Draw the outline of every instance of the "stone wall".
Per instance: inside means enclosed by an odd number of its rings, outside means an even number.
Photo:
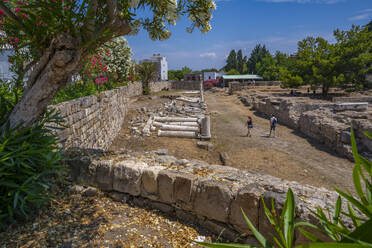
[[[281,85],[281,81],[256,81],[254,85],[257,86],[279,86]]]
[[[228,91],[229,94],[233,94],[235,91],[239,91],[243,89],[243,85],[242,83],[235,81],[231,81],[233,82],[229,82],[228,85],[229,90]]]
[[[253,94],[239,97],[247,105],[252,105],[254,109],[263,114],[269,116],[274,112],[278,120],[278,122],[297,130],[325,145],[342,155],[352,159],[352,153],[350,143],[350,127],[353,126],[357,136],[357,141],[360,151],[372,154],[372,147],[370,139],[361,133],[364,131],[372,132],[372,109],[368,107],[368,103],[348,103],[310,102],[308,98],[298,97],[275,97],[263,94]]]
[[[358,97],[333,97],[332,100],[334,102],[367,102],[372,103],[372,96],[360,96]]]
[[[88,148],[97,148],[104,149],[108,148],[120,129],[127,111],[130,97],[142,94],[142,83],[136,82],[113,90],[101,92],[97,95],[93,95],[80,98],[50,106],[60,112],[60,116],[64,119],[66,128],[62,130],[57,131],[62,146],[66,149],[73,147]]]
[[[164,90],[171,89],[171,83],[167,81],[161,81],[159,82],[152,82],[149,84],[150,92],[158,92]]]
[[[244,171],[225,166],[212,165],[196,160],[189,161],[184,159],[178,160],[174,157],[166,155],[157,155],[152,152],[136,157],[129,154],[111,154],[99,155],[95,152],[91,152],[82,157],[82,151],[77,151],[77,157],[69,161],[73,180],[81,184],[88,184],[109,192],[120,199],[120,194],[133,196],[149,202],[148,204],[163,211],[174,214],[181,219],[185,218],[194,223],[209,227],[218,234],[225,229],[221,234],[232,241],[236,233],[252,235],[243,218],[240,208],[242,208],[251,221],[261,233],[268,237],[273,230],[265,216],[262,203],[260,198],[262,194],[265,202],[270,205],[269,200],[273,197],[279,210],[283,207],[287,190],[291,188],[296,197],[296,221],[308,221],[317,224],[309,210],[314,210],[318,206],[325,210],[334,204],[337,195],[325,189],[288,181],[267,175]],[[303,243],[305,238],[296,232],[296,244]]]
[[[242,90],[243,88],[255,86],[280,86],[282,82],[278,81],[257,81],[253,84],[250,82],[246,82],[230,81],[232,82],[228,82],[229,92],[229,94],[233,94],[233,92]]]
[[[73,147],[87,148],[106,149],[110,146],[117,134],[120,130],[128,108],[130,97],[142,95],[142,82],[135,82],[128,85],[113,90],[102,92],[97,95],[93,95],[80,98],[50,106],[60,112],[60,116],[64,119],[66,128],[63,130],[58,130],[57,133],[60,139],[60,144],[66,149]],[[157,92],[175,87],[178,91],[180,89],[191,90],[196,89],[196,86],[200,87],[200,83],[190,82],[172,82],[163,81],[159,82],[154,82],[150,83],[150,88],[151,92]]]
[[[200,90],[200,81],[172,81],[170,82],[172,90]]]

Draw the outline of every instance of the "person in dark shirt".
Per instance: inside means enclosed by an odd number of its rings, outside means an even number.
[[[248,132],[247,133],[247,137],[251,137],[251,130],[253,127],[253,122],[251,116],[248,116],[247,123]]]

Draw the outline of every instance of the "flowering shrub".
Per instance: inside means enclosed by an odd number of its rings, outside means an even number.
[[[107,67],[108,72],[113,75],[117,77],[118,81],[122,82],[127,80],[130,72],[130,70],[133,65],[131,58],[132,53],[130,48],[125,38],[121,37],[118,37],[104,44],[104,52],[102,61]]]
[[[203,86],[205,89],[209,89],[217,86],[219,82],[219,80],[217,79],[215,80],[207,80],[205,81]]]
[[[98,87],[105,83],[109,81],[108,67],[104,64],[103,60],[103,56],[108,52],[103,48],[99,48],[96,52],[91,55],[88,56],[83,59],[83,65],[80,72],[84,81],[88,82],[89,81],[93,81],[96,85]]]

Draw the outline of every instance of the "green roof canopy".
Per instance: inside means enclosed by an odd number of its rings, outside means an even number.
[[[251,80],[258,79],[256,80],[264,79],[261,76],[257,75],[251,75],[247,74],[245,75],[222,75],[223,79],[234,80]]]

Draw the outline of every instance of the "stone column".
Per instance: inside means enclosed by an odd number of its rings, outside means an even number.
[[[203,103],[204,103],[203,87],[203,76],[200,82],[200,102]]]
[[[210,117],[208,116],[204,116],[206,117],[202,118],[201,123],[201,139],[204,140],[210,140],[211,136],[210,125]]]
[[[161,137],[172,137],[189,138],[198,138],[198,132],[188,131],[165,131],[159,130],[158,132],[158,136]]]

